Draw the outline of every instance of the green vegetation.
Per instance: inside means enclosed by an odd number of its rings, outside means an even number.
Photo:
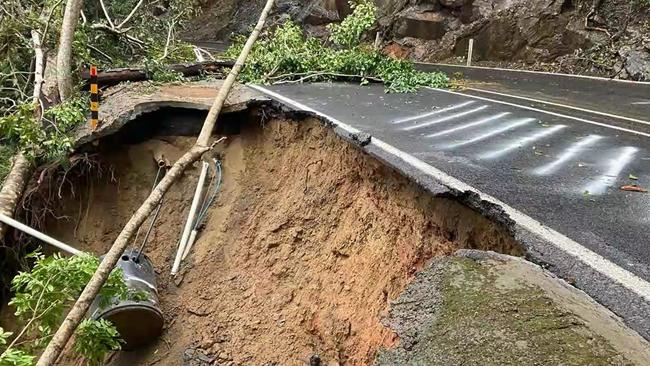
[[[3,146],[2,150],[9,151],[22,150],[29,159],[45,162],[60,160],[66,157],[72,148],[72,138],[70,134],[74,127],[86,121],[86,114],[89,104],[88,98],[79,96],[46,110],[41,119],[37,120],[34,113],[36,106],[30,103],[18,105],[14,113],[0,118],[0,145]]]
[[[108,352],[120,349],[122,341],[119,334],[113,325],[108,321],[103,319],[97,320],[85,319],[79,326],[76,332],[76,339],[74,347],[75,352],[85,357],[90,366],[101,366]]]
[[[0,329],[0,346],[6,348],[0,356],[0,366],[27,366],[33,364],[35,354],[47,344],[58,326],[66,309],[75,301],[99,265],[99,259],[88,254],[84,254],[65,259],[58,255],[47,257],[39,253],[28,256],[36,261],[31,271],[19,273],[12,281],[12,291],[14,295],[9,304],[15,308],[15,314],[23,326],[22,330],[7,344],[12,334]],[[108,321],[87,319],[77,331],[74,349],[77,354],[84,356],[89,365],[100,365],[106,354],[113,350],[119,350],[121,341],[117,330]],[[117,269],[113,271],[99,296],[100,307],[108,306],[112,298],[142,300],[142,294],[130,292],[123,279],[121,270]]]
[[[290,20],[275,30],[270,36],[260,39],[255,45],[240,76],[242,82],[263,84],[344,79],[360,80],[362,84],[372,81],[384,82],[388,92],[413,92],[423,86],[440,87],[448,87],[449,80],[446,75],[439,73],[426,73],[415,70],[411,62],[403,60],[395,60],[384,55],[370,45],[361,42],[361,36],[375,24],[377,9],[371,0],[361,0],[352,4],[355,11],[340,24],[330,26],[331,36],[328,44],[312,37],[305,37],[299,26]],[[241,38],[228,50],[227,55],[233,58],[237,56],[243,47],[245,39]]]
[[[0,156],[22,151],[30,158],[38,163],[56,161],[66,157],[72,147],[71,130],[87,119],[88,101],[86,97],[79,97],[47,110],[39,117],[40,109],[33,97],[34,84],[33,71],[35,55],[33,40],[34,32],[40,36],[44,50],[55,51],[63,16],[65,2],[56,0],[5,0],[0,10],[0,101]],[[73,44],[74,59],[78,70],[92,64],[101,68],[131,66],[135,64],[145,65],[157,81],[179,81],[179,75],[165,71],[164,64],[191,60],[195,57],[191,46],[177,39],[176,35],[197,12],[197,0],[178,0],[166,2],[154,2],[135,0],[116,0],[105,3],[106,13],[98,1],[84,2],[81,24],[77,27]],[[7,175],[9,160],[4,158],[0,165],[0,182]]]
[[[12,160],[13,155],[15,154],[15,150],[9,147],[0,144],[0,184],[2,184],[5,178],[8,174],[11,168]]]

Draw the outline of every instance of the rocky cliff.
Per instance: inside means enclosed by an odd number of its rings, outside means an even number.
[[[455,62],[462,61],[466,56],[469,39],[473,38],[476,42],[474,60],[479,63],[515,64],[529,68],[575,73],[584,73],[639,80],[650,80],[650,6],[643,0],[376,0],[380,13],[378,31],[382,37],[386,51],[397,57],[406,57],[419,61],[438,61]],[[263,4],[262,0],[222,1],[207,0],[206,10],[196,25],[195,36],[205,40],[226,39],[232,33],[244,32],[255,20]],[[308,32],[322,36],[326,35],[325,24],[337,21],[351,12],[346,0],[279,0],[274,21],[281,21],[289,17],[303,24]]]

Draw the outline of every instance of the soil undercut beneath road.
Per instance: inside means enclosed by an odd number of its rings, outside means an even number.
[[[316,119],[294,121],[280,118],[260,123],[259,119],[242,115],[229,121],[239,127],[222,129],[233,133],[218,149],[224,172],[222,191],[188,260],[176,280],[168,274],[198,175],[198,163],[169,192],[146,251],[156,266],[162,307],[167,325],[161,338],[139,352],[123,352],[113,359],[112,365],[170,365],[206,363],[246,365],[304,365],[315,354],[326,364],[371,365],[379,348],[394,345],[398,337],[380,321],[387,313],[389,302],[397,298],[431,258],[449,255],[461,248],[483,249],[518,255],[522,252],[505,226],[491,221],[453,199],[434,196],[345,141]],[[99,144],[102,176],[95,173],[72,182],[75,194],[66,193],[66,184],[54,214],[70,220],[50,220],[47,225],[48,233],[80,248],[99,254],[106,252],[120,229],[147,195],[157,171],[153,156],[162,154],[173,162],[193,141],[193,137],[153,136],[121,146],[113,139]]]

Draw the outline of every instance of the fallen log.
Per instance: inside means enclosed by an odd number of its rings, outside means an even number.
[[[125,68],[120,69],[111,69],[98,72],[98,82],[102,87],[107,86],[113,86],[125,81],[143,81],[151,79],[151,75],[149,75],[145,69]],[[234,61],[229,61],[218,60],[214,61],[208,61],[192,64],[177,64],[169,65],[168,70],[181,73],[186,77],[197,76],[203,73],[214,73],[222,71],[226,68],[232,68],[234,65]],[[88,83],[90,76],[89,70],[82,71],[82,79]]]

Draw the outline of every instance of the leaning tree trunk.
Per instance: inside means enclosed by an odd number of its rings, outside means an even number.
[[[57,62],[57,79],[59,94],[62,102],[69,98],[73,91],[72,68],[72,48],[76,26],[80,15],[81,8],[83,4],[83,0],[68,0],[66,6],[61,29],[61,33],[58,47]]]
[[[175,181],[187,167],[199,159],[203,154],[211,149],[209,141],[221,110],[251,50],[259,35],[274,4],[275,0],[268,0],[256,26],[250,36],[230,73],[224,82],[203,125],[202,130],[194,146],[178,160],[124,227],[88,283],[48,345],[38,361],[37,366],[49,366],[54,365],[77,327],[85,316],[90,306],[129,244],[131,238],[148,217]]]
[[[22,196],[25,188],[33,170],[33,165],[25,156],[21,151],[14,156],[12,167],[4,182],[0,191],[0,213],[9,217],[13,217],[18,203]],[[33,100],[35,104],[35,114],[39,119],[42,114],[42,105],[41,101],[44,78],[45,59],[41,36],[36,30],[32,30],[32,39],[35,56],[35,60]],[[0,241],[4,238],[7,228],[6,224],[0,223]]]

